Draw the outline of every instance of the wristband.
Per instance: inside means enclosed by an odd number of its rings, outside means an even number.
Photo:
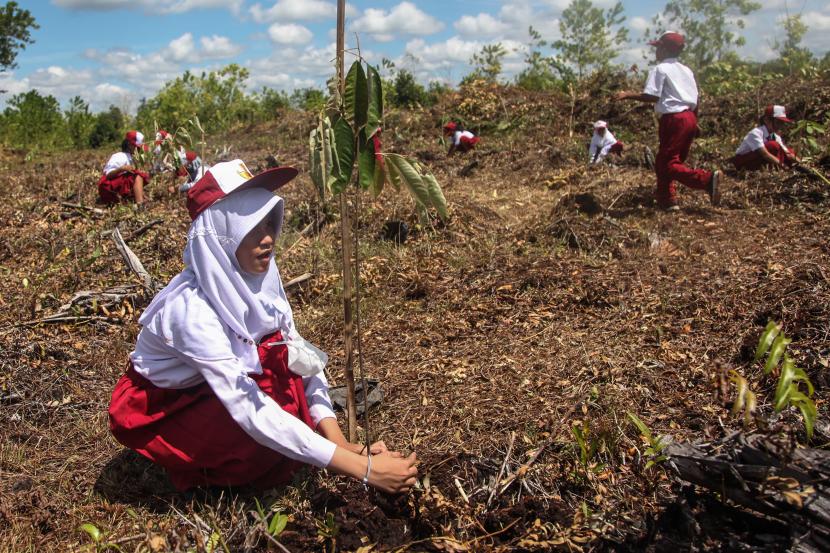
[[[367,456],[367,470],[365,475],[362,481],[363,483],[364,489],[368,491],[368,482],[371,471],[371,454],[370,454],[368,455]]]

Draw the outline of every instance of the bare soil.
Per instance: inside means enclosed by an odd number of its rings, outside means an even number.
[[[256,503],[291,517],[277,540],[290,551],[545,551],[554,549],[606,551],[783,550],[791,540],[784,525],[736,508],[676,481],[664,466],[645,469],[644,441],[625,413],[636,413],[654,432],[679,440],[713,440],[741,428],[723,398],[714,398],[721,371],[734,366],[752,381],[762,412],[769,414],[773,385],[750,360],[756,339],[769,319],[780,321],[793,341],[789,350],[815,383],[819,420],[814,446],[829,441],[824,416],[830,354],[830,201],[825,186],[798,173],[761,173],[726,177],[722,207],[712,208],[704,194],[682,189],[680,213],[658,212],[652,201],[653,174],[642,162],[645,144],[656,150],[653,119],[646,110],[619,111],[607,106],[576,110],[577,137],[568,138],[566,98],[496,90],[494,101],[483,93],[474,106],[452,97],[439,109],[390,113],[384,147],[418,156],[435,171],[452,208],[452,221],[444,227],[418,228],[409,197],[387,189],[379,200],[360,197],[363,344],[366,374],[381,381],[384,402],[370,413],[372,438],[419,455],[419,488],[406,497],[389,497],[324,473],[307,471],[286,488],[266,491],[215,489],[176,494],[160,470],[114,441],[107,431],[106,407],[138,332],[137,316],[149,300],[139,291],[121,305],[89,308],[60,324],[38,323],[79,292],[138,282],[126,269],[106,232],[118,226],[149,271],[164,283],[179,271],[188,217],[181,200],[153,182],[150,209],[138,213],[128,205],[105,208],[102,214],[61,204],[95,205],[97,173],[109,152],[95,151],[43,155],[27,163],[19,153],[3,152],[0,164],[0,551],[94,551],[94,543],[79,527],[88,522],[101,530],[100,548],[113,545],[127,551],[278,551],[256,522]],[[305,159],[310,116],[287,113],[274,125],[246,129],[213,142],[211,148],[228,144],[255,169],[270,154],[301,169],[301,176],[284,190],[288,222],[276,255],[284,280],[312,271],[314,278],[291,295],[299,330],[330,353],[333,383],[342,384],[342,335],[337,212],[317,237],[298,237],[316,210]],[[715,104],[692,162],[713,168],[754,123],[749,100],[744,105]],[[630,149],[623,163],[591,170],[584,166],[585,123],[608,112]],[[478,151],[448,160],[437,138],[441,110],[478,122],[484,138]],[[799,116],[818,118],[827,85],[805,88]],[[406,220],[412,230],[403,245],[381,239],[385,221]],[[770,418],[773,429],[805,439],[798,414]],[[582,463],[571,426],[585,427],[595,451]],[[473,158],[480,163],[466,178],[456,175]],[[494,483],[517,472],[521,475],[505,490]],[[132,239],[131,234],[158,218],[161,222]],[[544,445],[538,460],[523,468],[530,454]],[[509,123],[499,130],[486,124],[494,118]],[[731,109],[734,115],[728,127],[719,112]]]

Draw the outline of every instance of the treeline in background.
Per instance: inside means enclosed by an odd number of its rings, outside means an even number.
[[[250,74],[247,69],[233,63],[219,70],[196,74],[188,72],[167,83],[154,97],[142,99],[134,116],[115,106],[95,114],[84,99],[76,95],[63,109],[55,97],[33,90],[10,97],[0,117],[0,142],[7,147],[32,151],[110,147],[119,142],[127,128],[137,128],[148,133],[156,128],[173,129],[196,116],[210,134],[278,119],[288,110],[317,111],[325,106],[328,90],[307,87],[289,93],[268,88],[251,91],[245,86]],[[808,27],[799,15],[784,15],[779,23],[783,38],[772,45],[778,57],[766,62],[745,61],[735,51],[745,43],[741,18],[761,8],[759,4],[746,0],[697,0],[693,2],[670,0],[662,12],[654,17],[646,36],[651,38],[668,28],[682,31],[688,43],[681,59],[695,70],[703,92],[710,97],[751,91],[769,81],[788,77],[804,81],[830,77],[830,53],[818,57],[801,44]],[[501,43],[487,44],[469,60],[473,70],[459,82],[459,87],[473,87],[479,82],[576,97],[576,91],[589,87],[591,83],[616,81],[625,86],[627,79],[643,79],[614,61],[629,41],[621,2],[608,9],[599,8],[589,0],[572,0],[559,21],[560,39],[550,42],[530,27],[524,68],[509,82],[502,79],[502,62],[508,53]],[[381,65],[386,108],[414,108],[434,105],[452,89],[441,82],[419,83],[412,72],[384,58]],[[407,59],[407,64],[417,65],[418,59]],[[37,27],[32,19],[27,27]]]

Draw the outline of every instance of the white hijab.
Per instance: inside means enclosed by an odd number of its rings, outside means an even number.
[[[169,345],[184,355],[204,360],[229,359],[228,340],[234,357],[239,358],[249,372],[262,372],[255,342],[276,330],[281,330],[285,338],[293,329],[293,317],[277,267],[272,256],[265,274],[248,274],[240,268],[235,252],[243,238],[272,211],[276,210],[276,237],[280,233],[284,212],[283,199],[259,187],[232,193],[203,211],[191,224],[184,253],[185,270],[175,277],[153,300],[139,320],[145,329],[162,338]],[[206,301],[222,321],[225,336],[214,336],[217,326],[197,315]]]

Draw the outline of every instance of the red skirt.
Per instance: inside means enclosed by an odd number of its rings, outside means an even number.
[[[472,137],[466,136],[462,136],[460,139],[460,143],[458,147],[459,151],[466,152],[472,150],[477,144],[480,140],[480,138],[476,136]]]
[[[149,181],[150,177],[147,173],[139,171],[133,172],[124,172],[112,178],[107,178],[106,174],[102,175],[98,183],[99,196],[102,203],[109,204],[119,203],[124,198],[132,199],[134,197],[133,188],[136,176],[139,175],[144,179],[145,183]]]
[[[119,442],[166,469],[174,486],[180,490],[206,485],[233,486],[250,484],[259,488],[267,488],[286,483],[302,464],[254,441],[232,418],[206,382],[188,389],[164,389],[156,386],[136,372],[130,362],[127,372],[116,385],[109,409],[109,428]],[[287,412],[314,428],[307,404],[302,378],[287,369],[287,348],[283,345],[267,348],[260,344],[259,351],[263,374],[250,376],[265,394],[271,397]],[[262,340],[261,344],[282,340],[278,332]]]

